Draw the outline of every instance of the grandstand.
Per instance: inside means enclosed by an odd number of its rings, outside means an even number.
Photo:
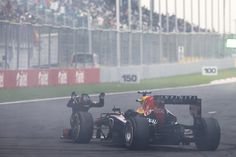
[[[108,29],[116,29],[116,23],[115,0],[36,0],[27,0],[29,1],[21,0],[2,0],[0,6],[0,19],[19,23],[26,22],[36,24],[48,24],[56,26],[86,27],[88,26],[89,19],[91,19],[91,24],[93,28]],[[161,14],[161,21],[159,21],[160,13],[153,13],[153,23],[151,28],[150,25],[150,10],[142,6],[142,13],[143,25],[142,27],[144,31],[165,32],[191,32],[192,26],[191,24],[183,19],[177,18],[178,25],[178,29],[175,28],[175,21],[177,17],[174,15],[170,15],[168,22],[169,30],[167,30],[166,15]],[[121,30],[128,30],[128,0],[121,0],[122,4],[120,12],[120,23]],[[139,30],[139,11],[138,0],[132,0],[131,27],[132,30]],[[197,26],[193,26],[193,31],[196,32],[200,31],[205,32],[206,30]],[[184,25],[186,25],[186,30],[184,30]]]

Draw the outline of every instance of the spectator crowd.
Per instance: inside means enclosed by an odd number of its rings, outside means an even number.
[[[0,0],[0,20],[6,20],[18,23],[24,22],[42,24],[63,25],[77,27],[88,27],[89,24],[92,28],[111,29],[116,29],[116,0]],[[159,32],[159,31],[168,32],[199,32],[205,32],[205,30],[197,26],[193,26],[188,22],[183,19],[178,18],[174,15],[169,16],[168,25],[167,22],[167,15],[161,14],[161,22],[159,13],[154,12],[152,22],[150,16],[150,10],[142,6],[142,28],[140,28],[139,19],[139,11],[138,0],[132,0],[131,3],[132,8],[131,17],[131,24],[129,26],[128,7],[128,0],[120,0],[121,4],[120,9],[120,26],[121,30],[128,30],[131,25],[131,30],[139,30]],[[175,23],[177,20],[177,26]]]

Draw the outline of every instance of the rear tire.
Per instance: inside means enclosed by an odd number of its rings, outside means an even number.
[[[128,119],[124,128],[124,137],[125,145],[128,149],[132,149],[136,150],[141,149],[145,149],[148,147],[149,141],[149,125],[148,120],[144,117],[137,115],[138,116],[131,117]]]
[[[71,118],[72,137],[73,140],[78,143],[89,143],[92,137],[93,131],[93,118],[91,114],[92,113],[84,112],[76,112],[78,113],[74,113]]]
[[[201,121],[200,125],[198,125],[195,131],[195,143],[198,150],[205,151],[212,151],[216,150],[220,142],[220,128],[219,124],[217,120],[213,118],[202,118]]]

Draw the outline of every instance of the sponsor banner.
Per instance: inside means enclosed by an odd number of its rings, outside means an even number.
[[[53,86],[59,85],[58,80],[59,80],[58,77],[59,73],[59,69],[50,69],[49,71],[48,69],[49,75],[49,85],[55,85]]]
[[[99,83],[100,81],[100,70],[97,68],[91,68],[87,69],[83,72],[85,72],[84,75],[84,83],[88,84],[95,83]]]
[[[18,71],[16,75],[16,86],[19,87],[27,87],[28,85],[28,72],[26,71]]]
[[[34,87],[39,86],[38,83],[38,75],[39,71],[37,70],[24,70],[25,73],[27,73],[27,86],[23,86],[26,87]]]
[[[7,71],[3,71],[4,75],[4,81],[3,88],[12,88],[21,87],[24,83],[25,85],[25,81],[22,79],[27,79],[24,75],[26,74],[21,72],[23,71],[10,70],[12,71],[8,70]]]
[[[39,71],[38,74],[38,85],[41,86],[45,86],[49,85],[49,72],[47,71]]]
[[[81,84],[85,83],[85,72],[82,70],[76,70],[75,73],[75,83],[77,84]]]
[[[214,66],[206,66],[202,67],[202,75],[209,76],[213,76],[218,75],[218,67]]]
[[[0,72],[0,88],[3,88],[4,86],[4,72]]]
[[[68,82],[68,73],[67,75],[68,72],[64,70],[59,70],[58,73],[57,77],[58,79],[58,84],[61,85],[66,85]]]
[[[55,86],[60,85],[65,85],[84,84],[99,83],[100,81],[100,70],[97,68],[90,68],[88,69],[59,69],[39,70],[41,69],[33,70],[0,70],[0,88],[9,88],[30,87],[49,86],[51,85]]]
[[[127,73],[123,72],[125,73],[121,72],[120,75],[120,82],[123,83],[131,84],[135,83],[139,83],[140,81],[139,74],[135,72],[131,72]]]

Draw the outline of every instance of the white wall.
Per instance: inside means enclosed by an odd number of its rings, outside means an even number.
[[[170,64],[147,65],[137,66],[115,67],[100,67],[100,81],[103,82],[119,82],[120,80],[120,73],[138,72],[140,77],[140,79],[145,79],[163,77],[179,75],[195,73],[201,73],[201,70],[203,66],[216,66],[219,68],[217,69],[222,69],[233,68],[235,65],[235,59],[233,58],[226,58],[224,59],[215,59],[200,61],[196,63],[188,63],[182,64],[178,63]]]

